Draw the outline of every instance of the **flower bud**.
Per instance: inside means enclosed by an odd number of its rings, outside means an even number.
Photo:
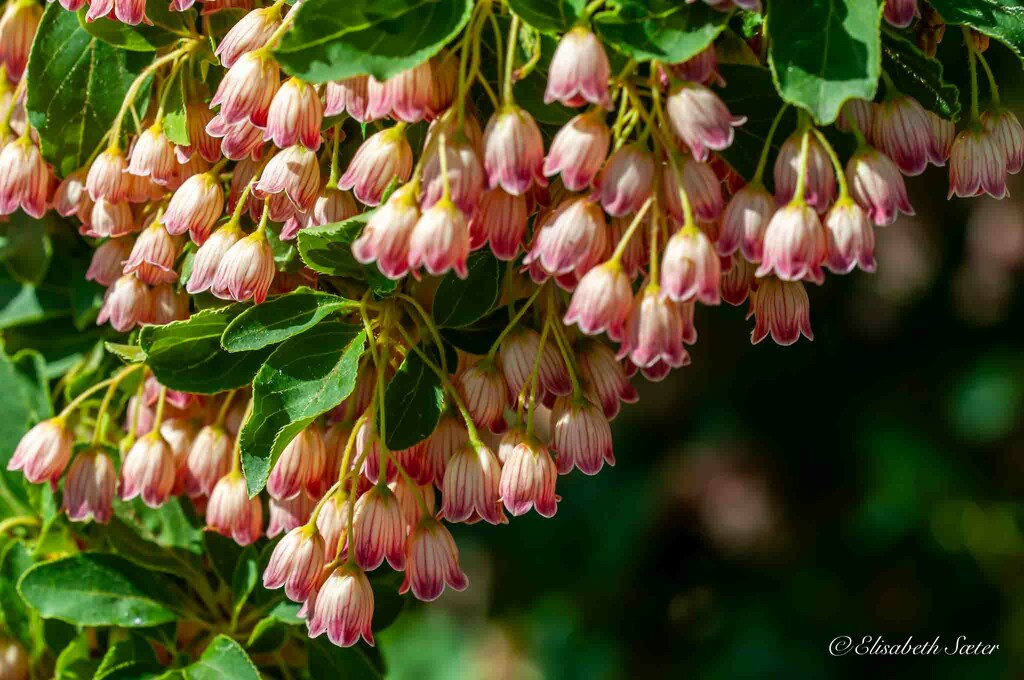
[[[303,492],[288,499],[281,500],[271,497],[268,502],[269,510],[269,516],[266,534],[267,538],[273,538],[282,533],[289,532],[308,523],[316,502]]]
[[[217,139],[207,132],[207,127],[215,116],[206,103],[202,101],[190,101],[186,106],[186,120],[189,145],[176,145],[175,153],[179,163],[183,164],[191,160],[197,151],[201,158],[210,163],[216,163],[221,158],[220,145]]]
[[[774,168],[775,194],[778,205],[785,205],[794,198],[800,172],[802,139],[804,134],[809,135],[807,150],[806,170],[804,192],[802,199],[821,214],[825,214],[835,198],[836,184],[835,170],[827,151],[812,132],[802,132],[798,131],[789,137],[780,149]]]
[[[63,418],[56,417],[42,421],[29,430],[21,439],[7,465],[7,470],[12,471],[21,470],[29,482],[35,484],[47,481],[54,483],[60,478],[70,459],[75,436],[67,426]]]
[[[451,200],[443,198],[430,208],[424,211],[411,232],[409,243],[408,266],[415,275],[422,266],[430,275],[439,276],[452,269],[460,279],[468,277],[467,262],[469,251],[469,231],[465,216],[459,210]]]
[[[931,142],[929,150],[929,159],[935,166],[943,166],[950,157],[956,133],[956,128],[954,123],[939,116],[929,111],[925,111],[931,124]]]
[[[401,595],[411,590],[414,596],[421,601],[433,601],[443,593],[446,585],[457,591],[465,590],[468,585],[468,579],[459,566],[458,549],[449,531],[440,522],[430,517],[421,520],[411,531],[406,544],[406,568],[405,577],[399,591]]]
[[[178,167],[173,145],[164,134],[162,123],[157,123],[145,130],[136,140],[130,154],[127,172],[137,177],[149,177],[154,182],[162,186],[166,186],[175,180]]]
[[[548,177],[560,174],[564,186],[571,191],[578,191],[587,188],[598,174],[607,156],[610,139],[610,132],[604,121],[604,113],[597,108],[589,112],[577,115],[556,132],[543,166],[543,174]]]
[[[412,174],[412,150],[401,126],[378,131],[360,146],[338,184],[341,189],[351,189],[359,201],[366,205],[378,206],[385,191],[396,178],[399,184],[405,183]]]
[[[119,147],[109,147],[94,160],[87,173],[86,184],[89,195],[93,201],[99,201],[102,197],[113,203],[118,203],[126,200],[131,176],[127,174],[128,163]]]
[[[88,194],[85,187],[87,172],[86,168],[80,168],[67,175],[59,184],[54,194],[53,201],[54,207],[58,214],[64,217],[77,215]]]
[[[324,566],[324,541],[314,527],[307,526],[293,529],[275,546],[263,575],[263,585],[265,589],[273,590],[284,586],[286,597],[295,602],[303,602],[309,597]]]
[[[714,81],[724,84],[717,72],[718,61],[715,48],[713,44],[684,62],[668,65],[671,71],[679,80],[690,81],[702,84],[708,84]]]
[[[315,87],[294,77],[284,82],[275,95],[270,105],[264,139],[272,141],[278,148],[286,148],[300,143],[312,152],[320,148],[321,140],[321,126],[323,119],[323,107]]]
[[[696,299],[707,305],[719,305],[720,260],[708,236],[694,226],[688,226],[675,233],[669,240],[664,253],[660,282],[663,294],[674,300],[685,301]]]
[[[450,522],[463,522],[477,516],[491,524],[499,524],[508,522],[501,509],[498,487],[501,472],[500,465],[494,454],[486,445],[470,442],[463,446],[451,457],[446,467],[443,485],[443,495],[441,513]]]
[[[337,491],[325,501],[317,518],[316,523],[317,528],[325,542],[325,559],[333,560],[344,547],[346,534],[348,526],[348,514],[352,508],[352,504],[343,491]]]
[[[355,506],[353,525],[353,546],[355,563],[363,569],[370,571],[380,566],[386,557],[392,568],[399,571],[405,568],[405,549],[406,525],[398,500],[393,492],[386,486],[375,485],[358,499]]]
[[[508,403],[508,390],[501,372],[494,363],[487,359],[483,359],[474,366],[468,368],[456,377],[456,384],[470,414],[476,424],[495,432],[505,431],[504,413]],[[445,464],[453,451],[448,451]]]
[[[346,221],[359,214],[359,210],[351,193],[335,188],[330,188],[324,190],[315,200],[313,206],[308,212],[294,214],[284,225],[280,233],[281,240],[290,240],[296,238],[298,232],[305,228]]]
[[[627,330],[618,354],[619,359],[627,357],[640,369],[649,369],[660,363],[669,368],[677,368],[689,363],[689,357],[683,346],[683,325],[677,303],[663,295],[656,284],[650,283],[638,294],[627,324]],[[555,449],[561,452],[561,448],[556,444]]]
[[[256,50],[265,46],[271,36],[280,24],[280,9],[276,7],[268,7],[250,11],[238,21],[227,33],[216,48],[215,53],[223,67],[230,68],[245,54]]]
[[[257,231],[231,245],[224,254],[217,267],[210,287],[214,295],[222,299],[231,299],[239,302],[251,299],[257,304],[263,303],[276,271],[272,249],[264,233]],[[195,266],[199,258],[197,253],[192,276],[196,276]],[[215,234],[208,243],[214,240]]]
[[[875,242],[873,227],[865,212],[848,196],[839,200],[828,213],[824,223],[826,239],[826,266],[835,273],[842,274],[848,273],[858,266],[864,271],[871,272],[875,270],[874,246]]]
[[[41,219],[46,211],[51,178],[51,173],[38,147],[34,145],[29,137],[21,137],[5,145],[0,153],[0,166],[4,169],[0,176],[0,215],[10,215],[20,207],[25,213],[37,219]]]
[[[523,195],[515,196],[497,188],[483,193],[477,208],[469,222],[470,248],[475,250],[489,241],[493,253],[499,260],[510,261],[516,257],[525,237],[528,218],[527,198]]]
[[[868,147],[855,153],[850,159],[846,167],[846,174],[851,194],[875,224],[879,226],[892,224],[900,214],[913,215],[914,211],[909,201],[903,177],[896,166],[889,157]]]
[[[228,124],[222,115],[218,114],[209,121],[206,127],[207,134],[216,139],[220,139],[219,150],[227,159],[244,162],[248,159],[257,160],[262,157],[264,140],[262,130],[246,119],[233,124]],[[236,167],[232,179],[233,183],[241,168]]]
[[[174,266],[180,252],[180,245],[176,238],[169,234],[160,221],[154,220],[140,235],[136,241],[128,258],[124,264],[123,274],[134,274],[141,282],[151,285],[174,282],[179,278]]]
[[[752,262],[759,262],[762,257],[764,232],[776,208],[775,199],[761,184],[749,184],[733,196],[726,206],[721,223],[721,230],[717,244],[718,251],[724,255],[729,255],[739,249],[744,258]]]
[[[530,388],[528,381],[532,373],[537,354],[541,354],[538,375],[538,400],[543,401],[544,392],[550,390],[557,394],[568,394],[571,389],[569,377],[560,355],[552,340],[548,339],[542,347],[540,343],[540,334],[527,327],[519,327],[510,332],[501,343],[498,355],[498,364],[502,371],[509,391],[509,402],[516,404],[521,396],[528,397]]]
[[[374,605],[373,590],[363,571],[356,566],[346,565],[335,569],[310,599],[311,606],[307,623],[309,637],[314,639],[326,631],[331,643],[343,647],[353,646],[361,636],[367,644],[373,646],[372,620]]]
[[[558,474],[555,463],[547,449],[532,437],[518,431],[511,431],[503,437],[502,443],[512,445],[511,450],[502,468],[499,489],[501,498],[508,512],[515,516],[520,516],[535,508],[539,515],[549,518],[555,515],[560,497],[554,493]]]
[[[766,228],[762,261],[756,272],[756,277],[763,277],[774,272],[781,280],[792,281],[804,279],[818,281],[822,276],[820,268],[826,254],[826,244],[824,232],[817,213],[810,206],[792,202],[777,211]]]
[[[615,260],[610,260],[587,272],[581,279],[572,297],[563,321],[565,325],[578,324],[581,332],[591,335],[607,332],[610,338],[617,340],[621,339],[625,322],[628,316],[632,302],[631,280],[620,263]]]
[[[168,444],[159,433],[154,431],[138,439],[125,456],[121,468],[120,497],[126,501],[139,496],[148,507],[156,508],[166,502],[174,485],[176,469],[173,454]]]
[[[227,432],[220,425],[205,425],[198,433],[192,443],[185,461],[185,491],[191,496],[210,495],[218,480],[229,472],[231,464],[232,442]]]
[[[229,223],[216,230],[199,248],[194,258],[190,277],[186,285],[186,292],[192,295],[205,291],[212,286],[217,272],[223,259],[229,250],[245,236],[244,232],[236,225]]]
[[[599,197],[602,207],[612,216],[621,216],[637,212],[651,195],[653,189],[654,169],[653,155],[638,143],[623,146],[614,152],[608,160],[595,182],[595,196]]]
[[[846,132],[858,131],[865,135],[870,135],[872,130],[874,118],[874,103],[861,99],[850,99],[844,104],[836,121],[836,127]]]
[[[624,368],[611,349],[601,342],[583,339],[576,347],[576,357],[584,393],[590,401],[600,406],[606,419],[613,419],[620,411],[620,402],[634,403],[639,399],[635,389],[630,383]]]
[[[193,241],[201,246],[209,236],[216,222],[223,212],[225,200],[224,193],[218,177],[210,173],[201,173],[188,178],[173,194],[168,204],[167,210],[163,217],[163,223],[168,233],[178,235],[189,232]]]
[[[426,159],[423,167],[421,209],[426,210],[442,199],[447,180],[451,199],[462,213],[469,215],[473,213],[479,202],[484,190],[484,180],[483,169],[477,151],[464,134],[457,132],[454,135],[444,135],[446,154],[447,175],[443,175],[440,160],[441,144],[435,140],[428,144]]]
[[[420,213],[415,196],[415,187],[411,184],[407,184],[395,191],[384,205],[372,214],[359,238],[353,242],[352,251],[353,257],[362,264],[376,262],[381,272],[390,279],[399,279],[409,271],[409,251],[411,235],[420,218]]]
[[[221,478],[215,486],[210,496],[206,511],[207,528],[232,539],[240,546],[245,546],[255,542],[261,536],[263,523],[262,506],[259,497],[249,498],[245,480],[239,471],[234,471]]]
[[[722,101],[707,87],[694,83],[685,83],[673,89],[666,102],[666,110],[670,124],[676,134],[690,149],[693,156],[700,161],[707,161],[709,150],[720,150],[730,147],[734,138],[734,128],[746,122],[746,118],[741,116],[732,116]]]
[[[93,253],[90,265],[85,275],[86,280],[94,281],[106,287],[110,286],[122,275],[123,263],[127,258],[132,248],[132,239],[110,239],[103,242]]]
[[[119,332],[127,332],[139,324],[148,322],[151,312],[151,301],[148,287],[135,276],[130,274],[119,277],[105,294],[102,306],[97,318],[97,325],[102,325],[109,321],[112,327]]]
[[[932,152],[934,141],[931,121],[923,107],[914,99],[905,95],[884,101],[877,106],[871,137],[875,145],[892,159],[904,174],[914,176],[923,172],[930,158],[934,156]]]
[[[450,414],[444,414],[440,419],[436,428],[429,438],[425,452],[425,466],[430,472],[431,480],[438,488],[442,488],[445,470],[450,459],[459,448],[468,442],[468,433],[466,427],[457,417]],[[502,382],[502,391],[501,400],[504,405],[507,393]],[[480,425],[487,425],[481,418]],[[459,389],[466,389],[463,383]],[[473,409],[469,405],[467,399],[467,407]],[[411,522],[406,522],[415,525],[415,521]],[[474,422],[478,418],[474,415]]]
[[[1007,158],[1006,169],[1011,174],[1018,174],[1024,166],[1024,128],[1013,112],[1005,108],[1000,107],[993,110],[984,112],[981,117],[982,124],[990,133],[996,146],[1004,152]]]
[[[24,73],[32,43],[44,9],[39,5],[29,2],[9,2],[6,7],[0,20],[0,64],[5,68],[7,77],[12,82],[20,81]],[[11,166],[4,165],[5,170]]]
[[[259,180],[252,191],[254,197],[261,199],[274,194],[285,194],[296,210],[303,212],[310,210],[315,202],[320,186],[320,169],[316,154],[302,145],[295,145],[281,151],[268,161],[262,172]]]
[[[247,52],[239,57],[223,77],[213,98],[210,103],[211,107],[220,105],[220,115],[227,124],[234,124],[247,120],[259,127],[266,126],[270,105],[280,84],[279,68],[277,62],[269,55],[257,52]]]
[[[317,426],[310,425],[298,433],[285,447],[270,473],[266,487],[270,496],[279,500],[292,498],[302,491],[310,476],[310,472],[322,471],[326,454],[322,437]]]
[[[595,265],[604,254],[607,236],[607,228],[604,215],[599,206],[584,197],[574,197],[568,199],[538,220],[540,224],[535,233],[532,246],[524,261],[525,265],[535,261],[544,272],[555,276],[572,272],[581,275]]]
[[[808,340],[813,340],[809,314],[809,302],[804,284],[799,281],[783,281],[774,277],[770,277],[759,280],[757,289],[752,292],[751,314],[755,317],[755,326],[751,336],[752,344],[757,344],[770,334],[777,344],[787,346],[796,342],[802,333]]]
[[[731,258],[731,265],[728,270],[723,272],[721,280],[721,294],[724,301],[733,306],[738,306],[744,303],[747,299],[755,280],[756,265],[738,254],[734,254]]]
[[[390,78],[384,83],[385,95],[388,108],[395,118],[406,123],[416,123],[425,118],[433,100],[433,77],[429,61],[424,61],[416,66],[401,72]]]
[[[950,158],[949,179],[949,198],[955,195],[962,198],[977,196],[987,193],[997,199],[1003,199],[1007,194],[1007,156],[996,138],[980,124],[973,124],[959,134],[954,142]]]
[[[89,225],[87,235],[99,238],[106,237],[117,238],[138,231],[130,206],[127,202],[112,203],[106,199],[101,198],[92,205],[88,221]]]
[[[486,127],[484,135],[484,166],[488,180],[488,188],[492,189],[499,186],[509,194],[520,195],[526,192],[535,182],[541,186],[547,185],[543,173],[544,156],[543,139],[533,118],[527,111],[515,106],[510,106],[501,109],[492,116]]]
[[[610,65],[604,49],[599,39],[587,28],[576,26],[562,37],[551,59],[544,99],[545,105],[557,101],[567,106],[576,107],[589,103],[601,106],[610,111],[613,107],[609,93]]]

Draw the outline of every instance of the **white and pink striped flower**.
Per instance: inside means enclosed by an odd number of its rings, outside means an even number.
[[[275,547],[263,575],[263,587],[272,590],[284,587],[286,596],[294,602],[304,602],[310,595],[324,566],[324,541],[314,526],[309,525],[291,529]]]
[[[206,520],[207,528],[232,539],[242,547],[254,542],[260,537],[263,527],[263,513],[260,497],[249,498],[245,480],[240,471],[236,470],[226,475],[219,480],[210,495],[206,510]]]
[[[447,464],[443,483],[443,497],[441,511],[444,518],[450,522],[464,522],[478,517],[491,524],[507,523],[507,519],[502,511],[498,488],[501,471],[500,465],[492,450],[482,443],[470,442],[460,448],[450,459]]]
[[[352,190],[358,200],[367,206],[378,206],[385,191],[392,182],[405,183],[412,173],[412,150],[401,126],[397,126],[376,132],[360,146],[338,184],[341,189]]]
[[[611,466],[615,465],[610,427],[607,419],[600,409],[586,398],[565,396],[556,400],[552,412],[552,421],[553,447],[557,453],[557,473],[566,475],[575,467],[587,475],[596,475],[606,463]]]
[[[397,497],[387,486],[375,485],[357,500],[354,511],[352,548],[355,561],[363,570],[372,571],[381,565],[386,558],[392,568],[399,571],[405,569],[405,551],[406,523]]]
[[[402,594],[411,590],[414,596],[421,601],[432,601],[440,597],[446,586],[458,591],[464,590],[468,585],[468,579],[460,567],[458,549],[450,533],[442,524],[432,517],[425,517],[411,531],[406,544],[406,568],[405,577],[399,591]]]
[[[176,468],[173,454],[169,445],[158,432],[153,431],[138,439],[126,455],[122,463],[120,477],[120,498],[126,501],[138,497],[148,506],[154,508],[161,506],[169,498],[175,479]]]
[[[556,465],[546,447],[534,438],[520,431],[511,431],[502,438],[502,447],[510,449],[502,467],[499,489],[501,498],[508,512],[514,516],[520,516],[534,509],[543,517],[550,518],[556,514],[559,497],[555,492],[558,473]]]
[[[351,565],[346,565],[334,569],[307,602],[309,636],[313,639],[326,632],[331,643],[343,647],[353,646],[361,636],[368,645],[374,645],[372,626],[374,603],[373,590],[363,570]]]
[[[547,104],[557,101],[567,106],[576,107],[589,103],[597,105],[609,110],[613,108],[609,92],[610,65],[602,43],[593,32],[583,26],[577,26],[565,34],[561,39],[551,59],[544,99]]]
[[[487,175],[488,188],[493,189],[499,186],[511,195],[522,195],[534,184],[544,187],[547,183],[543,175],[544,156],[543,139],[535,121],[529,113],[517,106],[507,106],[495,113],[487,124],[484,134],[484,168]]]
[[[801,334],[809,340],[813,340],[809,314],[809,300],[803,283],[799,281],[784,281],[775,277],[759,279],[757,287],[751,294],[752,300],[749,315],[755,316],[755,326],[751,336],[752,343],[757,344],[770,334],[774,342],[780,345],[787,346],[796,342]]]
[[[55,483],[63,473],[70,459],[74,442],[74,434],[62,417],[55,417],[39,422],[22,437],[7,465],[7,470],[12,471],[21,470],[29,482],[35,484],[47,481]]]

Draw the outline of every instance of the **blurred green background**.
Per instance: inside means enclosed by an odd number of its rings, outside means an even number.
[[[751,344],[743,308],[698,309],[693,365],[641,390],[641,404],[626,407],[614,424],[617,465],[589,479],[577,472],[558,481],[562,502],[550,521],[532,514],[503,527],[454,527],[472,587],[464,593],[447,593],[436,604],[411,607],[379,639],[394,677],[447,678],[797,677],[865,677],[998,678],[1024,675],[1024,317],[1024,201],[980,199],[946,202],[946,169],[932,170],[908,183],[918,215],[878,230],[878,273],[834,277],[810,292],[815,340],[786,348]],[[889,644],[934,639],[953,646],[957,636],[1001,646],[993,656],[830,657],[829,642],[840,636],[882,635]],[[1006,100],[1021,111],[1020,63],[1003,49],[993,50]],[[1024,181],[1016,180],[1010,191],[1024,198]]]

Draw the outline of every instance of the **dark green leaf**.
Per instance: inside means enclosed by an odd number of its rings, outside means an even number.
[[[195,513],[190,502],[180,497],[173,497],[158,508],[149,508],[138,498],[129,503],[121,503],[115,500],[115,509],[117,515],[136,528],[148,539],[170,548],[179,548],[186,552],[198,554],[202,551],[203,522]]]
[[[960,116],[959,91],[956,86],[945,81],[943,77],[943,66],[938,60],[928,57],[913,44],[904,38],[892,32],[887,31],[882,33],[882,46],[883,64],[885,71],[892,79],[898,91],[916,98],[923,106],[944,118],[956,121]]]
[[[577,25],[583,16],[586,3],[582,0],[509,0],[509,7],[526,23],[542,32],[554,34],[564,33]]]
[[[111,548],[121,556],[140,566],[151,570],[189,578],[202,577],[202,569],[195,555],[180,548],[163,546],[142,535],[116,516],[100,532],[109,541]]]
[[[510,320],[507,306],[494,311],[470,326],[456,329],[448,328],[441,329],[441,334],[444,341],[458,349],[472,354],[481,355],[486,354]]]
[[[285,35],[274,54],[286,72],[311,82],[323,82],[363,74],[370,74],[382,81],[429,59],[462,30],[469,18],[473,4],[471,0],[434,0],[429,2],[393,0],[353,0],[343,3],[326,0],[311,0],[300,5],[293,29]]]
[[[87,632],[83,631],[76,636],[73,641],[63,648],[56,660],[54,671],[54,680],[88,680],[93,678],[101,659],[91,659],[91,651],[90,638]]]
[[[698,54],[711,44],[727,25],[730,14],[713,9],[703,2],[675,7],[669,14],[656,14],[640,11],[634,3],[627,3],[621,12],[600,14],[594,24],[607,43],[622,53],[639,61],[656,60],[672,63],[682,62]]]
[[[376,633],[385,629],[395,621],[405,606],[407,598],[399,594],[398,591],[404,577],[402,573],[389,570],[377,570],[371,574],[369,578],[374,594],[374,608],[372,624],[372,629]]]
[[[6,222],[0,225],[0,259],[14,278],[23,283],[38,285],[46,275],[53,252],[49,236],[47,232],[53,221],[52,214],[48,214],[42,219],[35,219],[19,210],[8,217]]]
[[[395,451],[409,448],[428,437],[434,430],[444,406],[444,396],[439,377],[420,357],[418,353],[410,351],[385,390],[384,409],[384,426],[383,430],[388,448]],[[436,349],[424,350],[437,363]]]
[[[138,363],[145,360],[145,353],[139,346],[122,344],[118,343],[107,342],[103,344],[107,351],[115,355],[126,363]]]
[[[125,627],[153,626],[173,620],[181,603],[161,578],[116,555],[100,553],[81,553],[34,566],[24,574],[18,584],[18,590],[22,597],[45,618],[57,618],[74,624],[92,626],[113,625]]]
[[[967,25],[1006,44],[1020,57],[1024,60],[1024,4],[1019,0],[929,0],[929,4],[933,6],[947,23]]]
[[[881,6],[874,0],[808,0],[800,2],[778,2],[768,5],[767,31],[771,38],[769,42],[769,61],[776,84],[784,100],[807,110],[819,124],[830,124],[835,120],[844,102],[852,98],[871,100],[876,94],[881,62],[880,37]]]
[[[432,312],[434,318],[438,325],[444,327],[461,327],[469,325],[486,315],[493,307],[499,296],[504,266],[488,250],[472,254],[467,263],[468,277],[461,280],[454,272],[450,272],[443,277],[435,293]]]
[[[253,409],[241,430],[240,441],[242,460],[250,494],[258,493],[264,486],[274,463],[290,440],[317,417],[340,403],[354,388],[359,359],[364,350],[365,338],[359,327],[333,320],[321,323],[305,333],[284,342],[271,354],[253,381]]]
[[[204,532],[203,539],[205,551],[215,572],[225,584],[230,585],[232,581],[235,569],[242,552],[243,548],[232,540],[215,532]]]
[[[30,122],[39,136],[44,157],[52,163],[60,176],[64,176],[83,165],[109,129],[125,99],[130,86],[152,57],[148,54],[128,52],[105,43],[86,32],[80,25],[76,15],[66,11],[57,4],[50,4],[44,13],[34,40],[27,69],[27,109]],[[143,86],[134,103],[137,110],[145,109],[149,89]]]
[[[250,652],[256,654],[270,652],[279,648],[287,639],[290,626],[272,617],[266,617],[258,622],[254,627],[245,645]]]
[[[257,371],[270,352],[270,348],[249,352],[229,353],[221,347],[220,339],[229,323],[247,308],[247,304],[235,304],[222,308],[204,310],[193,315],[186,321],[174,322],[164,326],[145,326],[140,335],[140,344],[147,356],[147,363],[159,381],[170,389],[206,394],[237,388],[250,384]]]
[[[284,341],[311,328],[332,313],[351,307],[354,303],[338,296],[301,287],[292,292],[272,298],[263,304],[249,308],[229,323],[221,339],[222,346],[229,352],[247,351],[259,349]]]
[[[7,470],[7,465],[18,443],[27,430],[35,421],[38,414],[38,396],[30,395],[27,388],[29,384],[24,374],[5,352],[0,349],[0,407],[4,413],[0,420],[0,517],[30,512],[28,498],[22,473]]]
[[[313,678],[346,678],[346,680],[370,680],[383,678],[385,674],[383,662],[376,650],[363,642],[351,647],[343,648],[333,645],[324,635],[309,642],[309,671]]]
[[[360,278],[365,277],[366,268],[356,261],[351,252],[351,245],[359,235],[371,213],[365,213],[348,220],[304,229],[299,232],[297,239],[300,255],[307,266],[317,272],[333,276]]]
[[[236,565],[232,578],[232,591],[234,612],[236,616],[245,604],[256,585],[259,577],[258,556],[256,549],[250,544],[242,553]]]
[[[239,644],[226,635],[219,635],[211,643],[196,662],[181,670],[183,675],[188,680],[260,680],[260,675],[252,661]]]
[[[187,35],[182,18],[183,13],[171,12],[168,8],[169,3],[159,0],[147,0],[146,14],[152,25],[141,23],[135,27],[110,18],[99,18],[91,22],[86,21],[87,8],[82,8],[78,13],[79,22],[85,31],[106,43],[129,51],[150,52],[169,45],[183,35]]]
[[[34,564],[29,549],[19,539],[8,544],[0,555],[0,621],[5,629],[25,645],[31,645],[32,633],[30,629],[31,621],[31,612],[15,589],[20,576]]]
[[[137,680],[154,677],[163,671],[153,650],[144,638],[131,633],[127,638],[113,643],[107,650],[95,673],[94,680]]]

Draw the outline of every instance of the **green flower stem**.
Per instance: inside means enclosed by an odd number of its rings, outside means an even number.
[[[120,133],[124,115],[131,107],[142,85],[149,76],[166,63],[174,61],[195,49],[201,44],[201,40],[186,40],[183,46],[157,59],[144,69],[129,87],[119,111],[108,133],[107,140],[109,148],[120,149]],[[98,149],[94,152],[93,157],[98,153]]]
[[[969,59],[969,67],[971,86],[971,115],[973,120],[978,118],[980,109],[979,104],[979,91],[976,58],[976,52],[970,30],[967,26],[962,26],[963,36]]]
[[[121,443],[122,447],[122,451],[125,451],[135,443],[138,427],[141,417],[141,411],[144,392],[145,380],[145,373],[141,381],[135,395],[135,408],[132,417],[128,433]]]
[[[329,179],[326,185],[326,189],[336,189],[340,178],[339,151],[341,140],[341,123],[336,123],[333,127],[333,142],[331,154]]]
[[[492,345],[487,354],[487,360],[493,361],[496,354],[500,347],[501,343],[507,335],[517,324],[536,299],[543,288],[542,286],[536,288],[527,300],[523,307],[510,319],[509,323],[501,332]]]
[[[155,118],[155,124],[162,124],[165,114],[166,104],[175,79],[183,65],[187,62],[187,54],[175,60],[173,64],[170,72],[162,84],[158,108]]]
[[[159,434],[160,428],[163,422],[167,390],[166,386],[161,386],[160,389],[157,404],[156,412],[151,430],[151,432]]]
[[[220,407],[219,407],[214,425],[218,427],[222,426],[225,420],[231,404],[238,390],[230,390],[224,398]]]
[[[818,139],[831,159],[837,179],[840,191],[840,200],[849,196],[848,185],[844,169],[834,149],[828,141],[824,134],[817,128],[811,128],[814,134]]]
[[[514,68],[515,56],[515,50],[520,24],[519,16],[513,13],[511,22],[508,33],[508,37],[503,86],[503,106],[514,106],[513,85],[513,80],[512,76]]]
[[[809,154],[809,143],[811,135],[810,128],[806,121],[802,119],[801,124],[802,133],[797,182],[794,193],[793,202],[803,205],[806,187],[808,158]]]
[[[565,337],[565,329],[564,325],[560,323],[553,312],[554,307],[552,299],[552,304],[548,306],[547,320],[546,322],[551,325],[552,333],[554,337],[563,361],[567,369],[571,382],[574,399],[582,395],[582,390],[578,375],[578,369],[567,337]]]
[[[976,52],[977,59],[984,69],[990,88],[990,92],[992,100],[997,106],[1000,102],[999,89],[993,72],[986,59],[982,53]]]
[[[99,408],[96,419],[96,423],[91,441],[91,446],[95,446],[101,441],[105,440],[108,421],[105,417],[106,412],[115,393],[119,384],[131,373],[123,370],[116,375],[113,376],[102,401]],[[134,367],[142,364],[133,364]]]
[[[766,137],[764,145],[761,152],[755,174],[750,183],[753,185],[762,185],[764,172],[767,164],[768,157],[773,139],[779,125],[784,115],[788,108],[788,104],[784,103],[773,120]]]
[[[24,515],[20,516],[10,517],[0,521],[0,536],[4,535],[12,529],[21,526],[31,526],[36,527],[40,526],[40,519],[32,515]]]
[[[58,416],[58,418],[67,418],[70,414],[73,411],[92,395],[109,386],[116,381],[119,382],[128,374],[140,368],[144,367],[144,364],[139,363],[127,366],[114,376],[98,383],[85,390],[65,406]]]
[[[399,293],[397,297],[414,308],[425,324],[430,332],[433,340],[437,347],[439,354],[441,367],[447,375],[448,370],[443,342],[439,330],[420,303],[407,294]]]
[[[550,323],[545,323],[542,329],[538,346],[538,350],[530,374],[529,379],[523,388],[525,390],[529,385],[529,400],[527,409],[526,430],[528,435],[534,435],[534,416],[536,408],[540,365],[549,329]]]
[[[637,212],[632,221],[624,232],[611,256],[608,261],[610,262],[619,263],[631,239],[649,210],[654,200],[652,196],[647,199]]]

